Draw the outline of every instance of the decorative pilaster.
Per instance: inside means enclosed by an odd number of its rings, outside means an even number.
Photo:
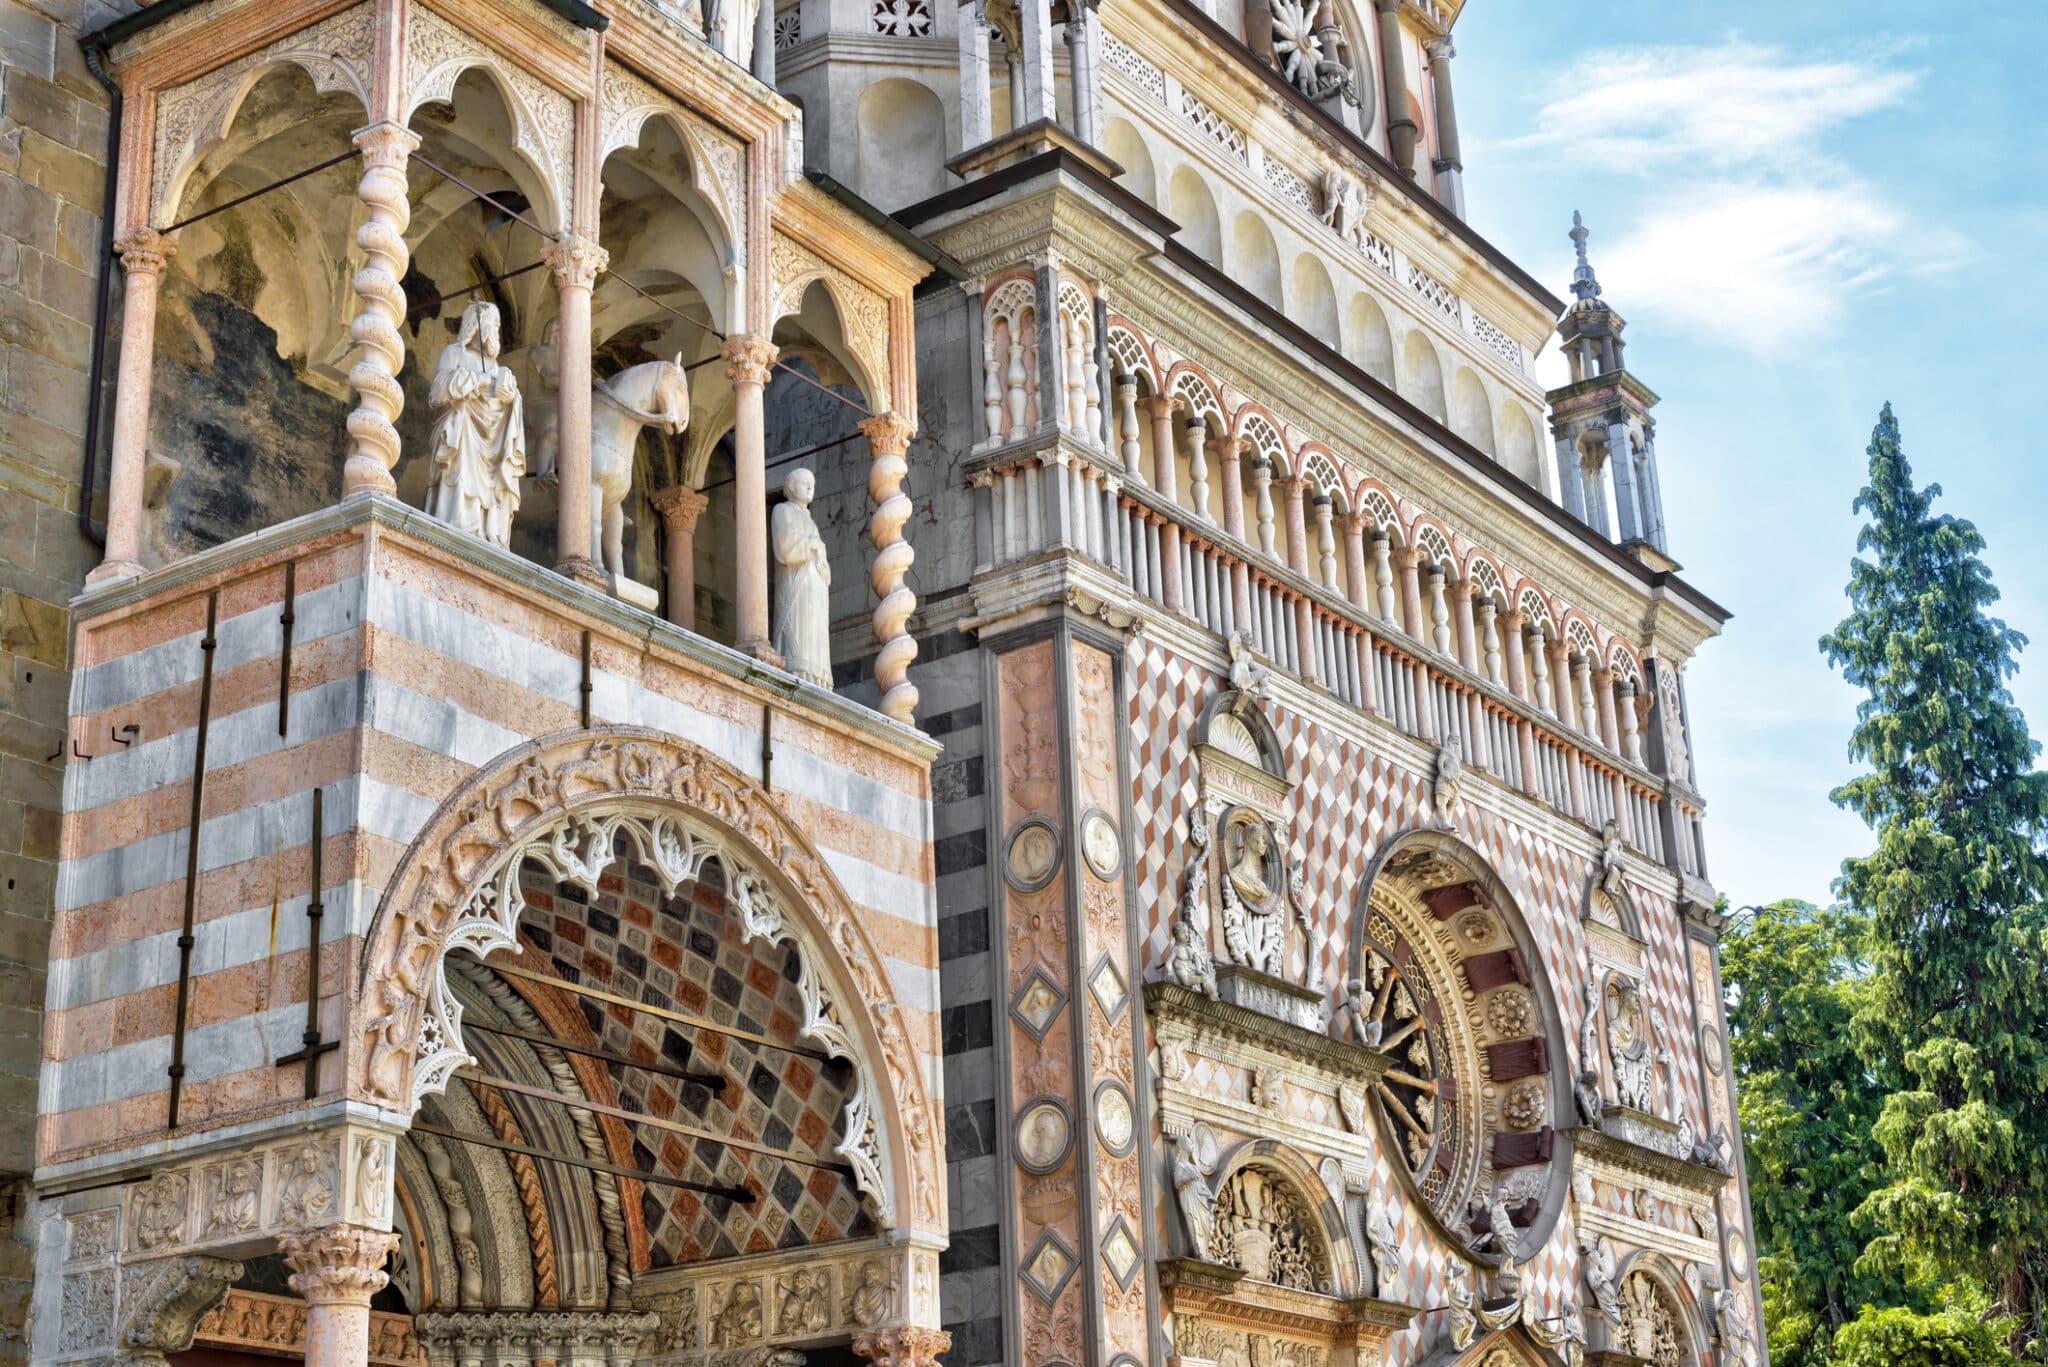
[[[909,419],[890,411],[864,420],[858,425],[869,441],[871,456],[868,485],[874,508],[870,523],[870,538],[875,550],[870,582],[879,601],[872,618],[874,634],[881,647],[875,662],[876,680],[882,691],[881,711],[906,725],[912,725],[919,691],[907,681],[907,671],[918,650],[906,627],[917,601],[903,581],[915,555],[902,532],[914,508],[900,487],[908,469],[904,453],[916,427]]]
[[[364,168],[356,193],[366,211],[355,240],[366,261],[353,277],[352,288],[362,307],[349,326],[358,353],[348,375],[358,400],[346,423],[353,446],[344,466],[343,497],[369,492],[392,494],[397,490],[392,474],[401,452],[395,422],[403,407],[403,392],[397,380],[405,355],[399,330],[407,311],[401,282],[410,260],[404,234],[410,219],[406,166],[411,152],[419,147],[420,137],[396,122],[381,120],[356,131],[352,140],[362,154]]]
[[[655,491],[650,497],[651,504],[663,520],[668,621],[689,630],[695,630],[694,530],[708,503],[708,498],[698,491],[679,485]]]
[[[594,563],[595,537],[592,502],[591,388],[591,288],[608,263],[608,255],[594,240],[575,234],[562,234],[544,253],[558,290],[558,449],[556,469],[559,481],[556,560],[559,572],[597,584],[605,581]]]
[[[141,573],[140,549],[158,286],[177,247],[168,235],[145,227],[124,236],[116,245],[126,278],[116,402],[113,424],[106,537],[103,561],[86,578],[89,587]]]
[[[1056,73],[1054,59],[1050,0],[1023,0],[1018,4],[1021,47],[1023,102],[1012,107],[1012,130],[1040,121],[1056,121]]]
[[[951,1348],[951,1335],[945,1331],[911,1326],[857,1335],[852,1342],[853,1352],[878,1367],[938,1367],[937,1357]]]
[[[993,137],[990,89],[990,47],[986,0],[967,0],[958,7],[958,48],[960,61],[962,152],[981,146]]]
[[[232,1283],[243,1275],[243,1264],[227,1259],[193,1255],[158,1259],[131,1265],[122,1272],[116,1339],[122,1362],[140,1367],[162,1367],[167,1354],[190,1350],[199,1321],[223,1299]]]
[[[280,1235],[280,1249],[292,1273],[290,1285],[308,1304],[304,1361],[307,1367],[358,1367],[367,1360],[371,1297],[388,1283],[384,1263],[400,1237],[395,1233],[350,1225],[336,1225],[301,1233]]]
[[[766,337],[739,335],[728,337],[721,350],[735,397],[734,456],[734,509],[736,529],[736,649],[777,666],[782,662],[772,647],[770,637],[765,462],[764,390],[778,350]]]

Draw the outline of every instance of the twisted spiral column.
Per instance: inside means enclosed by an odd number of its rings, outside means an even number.
[[[410,258],[403,234],[410,220],[406,167],[410,154],[419,146],[419,136],[393,121],[381,120],[356,131],[352,140],[363,156],[364,168],[356,193],[368,212],[355,238],[366,259],[351,281],[362,308],[350,324],[350,335],[359,352],[348,373],[358,401],[346,420],[353,446],[344,466],[343,497],[370,492],[395,494],[392,472],[400,456],[400,439],[394,423],[403,408],[403,392],[396,378],[405,359],[400,329],[407,311],[401,282]]]
[[[872,618],[875,636],[881,647],[875,662],[876,680],[882,691],[881,711],[904,724],[912,724],[919,691],[907,679],[907,670],[918,652],[906,624],[917,603],[904,581],[915,554],[902,533],[914,507],[900,487],[908,469],[905,453],[915,425],[899,414],[888,412],[864,420],[858,425],[869,441],[871,454],[868,484],[874,507],[870,523],[870,538],[876,552],[871,567],[871,583],[879,601]]]
[[[168,235],[146,227],[123,236],[116,244],[126,278],[116,402],[113,424],[107,524],[103,561],[86,577],[88,587],[140,574],[140,545],[152,372],[154,332],[159,284],[177,247]]]
[[[279,1236],[280,1249],[291,1271],[290,1286],[308,1303],[304,1361],[308,1367],[357,1367],[368,1360],[371,1297],[388,1283],[383,1263],[400,1238],[396,1233],[343,1224]]]

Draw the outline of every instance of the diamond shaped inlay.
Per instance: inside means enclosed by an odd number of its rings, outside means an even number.
[[[1065,1004],[1065,993],[1040,969],[1035,969],[1013,998],[1011,1004],[1011,1012],[1035,1038],[1042,1038]]]
[[[1102,1258],[1120,1285],[1128,1286],[1140,1262],[1141,1255],[1124,1220],[1120,1217],[1102,1246]]]
[[[1026,1283],[1049,1304],[1055,1301],[1076,1267],[1076,1258],[1063,1242],[1048,1230],[1042,1236],[1023,1265],[1022,1273]]]
[[[1113,1020],[1126,999],[1126,985],[1114,962],[1105,954],[1098,962],[1089,979],[1090,992],[1105,1015]]]

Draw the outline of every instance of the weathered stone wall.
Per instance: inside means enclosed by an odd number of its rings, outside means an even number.
[[[86,402],[108,123],[107,96],[85,67],[76,42],[81,6],[76,0],[0,0],[0,1091],[0,1364],[24,1360],[32,1232],[25,1178],[33,1160],[33,1130],[69,685],[65,605],[97,558],[97,549],[78,530]]]

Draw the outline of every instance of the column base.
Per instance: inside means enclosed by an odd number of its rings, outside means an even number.
[[[764,638],[743,638],[735,643],[736,650],[761,662],[778,669],[787,669],[787,660]]]
[[[105,560],[85,576],[84,585],[87,590],[138,576],[144,572],[145,567],[136,561]]]
[[[555,568],[557,573],[578,583],[603,593],[610,594],[612,587],[612,579],[609,573],[594,561],[586,558],[575,558],[558,562]]]

